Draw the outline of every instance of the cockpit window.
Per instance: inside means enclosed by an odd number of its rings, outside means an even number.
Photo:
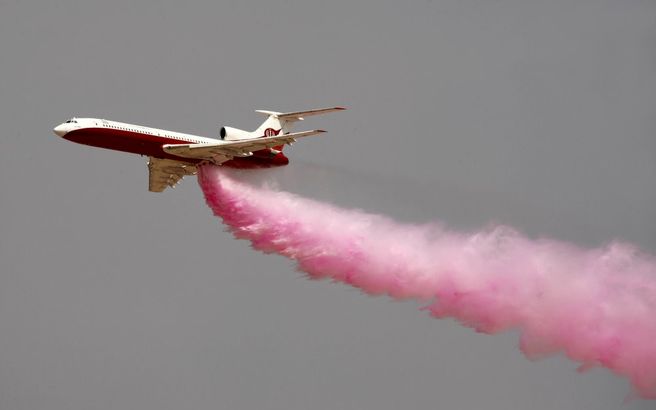
[[[77,120],[75,119],[71,119],[67,121],[65,122],[67,123],[77,123]]]

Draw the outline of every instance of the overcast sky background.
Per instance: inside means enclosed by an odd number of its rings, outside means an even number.
[[[55,137],[51,128],[73,116],[98,117],[215,137],[223,124],[254,130],[261,119],[254,108],[284,111],[344,104],[350,111],[307,120],[301,128],[326,128],[330,133],[302,142],[287,151],[293,163],[264,177],[292,192],[413,222],[440,220],[456,229],[472,229],[496,222],[509,224],[534,237],[544,236],[595,247],[617,238],[634,243],[652,255],[656,249],[656,1],[604,0],[286,1],[0,1],[0,409],[406,409],[430,408],[449,409],[653,409],[654,401],[635,400],[621,405],[630,385],[603,368],[578,375],[575,364],[557,356],[536,363],[526,360],[517,349],[517,333],[486,337],[448,320],[433,320],[415,304],[367,297],[346,286],[305,280],[287,259],[250,251],[247,243],[233,240],[207,208],[194,177],[163,194],[148,193],[145,158],[86,147]]]

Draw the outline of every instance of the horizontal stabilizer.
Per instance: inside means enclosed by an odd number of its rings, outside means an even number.
[[[337,111],[345,110],[345,107],[333,107],[329,108],[325,108],[302,111],[283,113],[276,112],[272,111],[260,110],[255,111],[261,113],[268,115],[274,116],[281,120],[292,121],[297,121],[302,120],[306,117],[311,116],[324,114]]]

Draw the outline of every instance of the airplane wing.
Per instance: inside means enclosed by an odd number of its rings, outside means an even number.
[[[196,174],[196,168],[193,164],[189,164],[182,162],[173,160],[150,157],[148,162],[149,176],[149,191],[154,192],[162,192],[168,187],[174,187],[184,176]]]
[[[325,108],[294,112],[282,113],[270,111],[262,110],[256,110],[256,112],[262,113],[268,115],[273,115],[282,120],[286,120],[291,122],[303,120],[306,117],[323,114],[331,112],[340,111],[346,109],[343,107],[331,107],[329,108]]]
[[[286,144],[292,144],[298,138],[319,134],[325,132],[324,130],[311,130],[307,131],[286,134],[275,136],[234,141],[217,141],[217,143],[207,144],[168,144],[163,146],[163,151],[180,157],[206,160],[215,164],[219,164],[229,160],[235,157],[246,157],[252,155],[252,152]]]

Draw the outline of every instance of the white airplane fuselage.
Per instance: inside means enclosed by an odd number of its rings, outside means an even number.
[[[85,145],[132,153],[157,158],[174,160],[192,164],[202,162],[197,159],[181,157],[163,151],[163,145],[190,144],[221,144],[222,140],[131,124],[93,118],[74,118],[53,128],[54,133],[62,138]],[[241,168],[280,166],[288,164],[289,160],[279,149],[264,149],[253,152],[251,156],[240,158],[234,158],[223,163],[222,166]],[[261,137],[268,136],[271,131],[267,132]]]

